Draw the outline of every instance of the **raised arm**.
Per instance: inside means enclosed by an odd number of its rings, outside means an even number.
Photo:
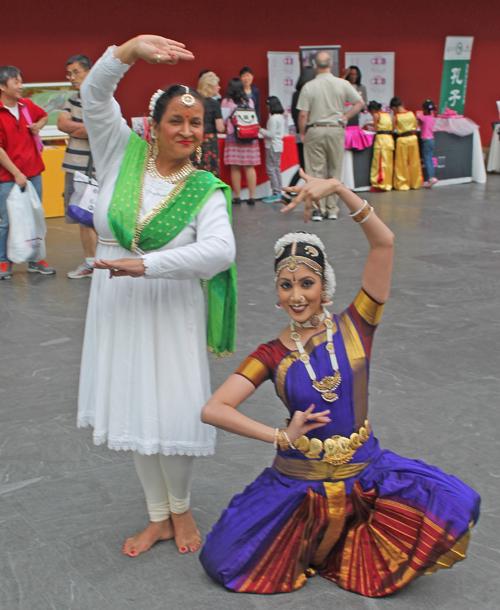
[[[174,64],[180,59],[194,59],[192,53],[184,48],[183,44],[166,38],[150,35],[143,35],[132,39],[117,48],[110,47],[96,63],[82,84],[80,92],[83,104],[83,120],[88,133],[93,157],[99,175],[105,170],[111,160],[115,160],[120,151],[124,152],[130,136],[130,129],[121,114],[120,108],[113,95],[119,81],[132,64],[138,59],[143,59],[149,63]]]
[[[369,243],[370,248],[362,279],[362,288],[376,301],[383,304],[389,297],[393,260],[394,234],[374,212],[360,225]],[[297,193],[297,197],[281,211],[288,212],[304,201],[306,205],[305,220],[307,222],[313,203],[317,205],[321,198],[335,193],[344,203],[351,214],[359,212],[366,202],[336,179],[324,180],[310,177],[301,170],[301,178],[307,181],[304,185],[284,188],[285,191]]]
[[[274,444],[276,429],[256,421],[237,411],[238,406],[256,390],[254,386],[247,378],[233,373],[213,395],[204,407],[201,416],[202,421],[222,429],[236,434]],[[304,412],[296,411],[286,431],[291,442],[295,442],[302,435],[331,421],[328,417],[329,411],[325,411],[317,413],[312,413],[314,405]]]

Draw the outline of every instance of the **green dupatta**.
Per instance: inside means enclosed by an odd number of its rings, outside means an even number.
[[[117,241],[123,248],[140,254],[163,247],[173,239],[193,220],[216,189],[221,189],[226,197],[228,213],[232,221],[231,198],[231,188],[209,172],[196,171],[180,181],[167,196],[139,221],[138,214],[142,183],[148,157],[148,144],[133,132],[131,134],[108,212],[108,220],[111,230]],[[208,348],[217,358],[234,353],[235,346],[237,298],[236,268],[234,262],[230,269],[218,274],[206,282],[206,288],[208,305],[207,342]]]

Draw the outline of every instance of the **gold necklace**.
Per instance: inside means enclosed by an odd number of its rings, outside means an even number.
[[[290,320],[291,338],[295,342],[299,355],[299,359],[303,362],[311,380],[314,389],[320,393],[325,401],[329,402],[333,402],[337,400],[339,396],[334,392],[339,386],[342,380],[333,344],[333,323],[330,318],[327,309],[323,309],[325,315],[324,322],[326,329],[327,337],[326,350],[329,354],[332,367],[334,372],[334,376],[327,376],[318,382],[315,372],[311,366],[310,359],[303,347],[300,335],[295,329],[294,321]]]
[[[146,170],[146,166],[144,166],[141,178],[141,184],[139,192],[139,204],[137,208],[134,235],[131,244],[131,251],[142,256],[144,253],[138,246],[142,231],[148,222],[157,214],[166,207],[171,200],[184,188],[188,177],[193,171],[198,171],[192,166],[193,170],[186,173],[183,177],[179,179],[177,183],[170,193],[163,198],[160,202],[141,219],[140,217],[143,204],[143,196],[144,182]],[[165,179],[164,177],[159,174],[161,178]],[[178,173],[185,168],[181,168]],[[148,160],[147,166],[149,166],[149,162]]]
[[[154,178],[160,179],[166,182],[171,184],[175,184],[193,172],[196,168],[189,162],[182,167],[182,168],[175,172],[166,176],[164,176],[158,172],[156,165],[156,159],[154,155],[150,155],[147,164],[147,169],[151,176]]]

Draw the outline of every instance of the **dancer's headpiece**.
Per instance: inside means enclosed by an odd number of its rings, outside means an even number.
[[[313,234],[301,231],[288,233],[277,241],[274,246],[275,256],[275,281],[277,282],[281,272],[285,267],[290,271],[296,271],[298,265],[302,263],[306,265],[322,278],[325,292],[327,297],[331,299],[335,291],[336,285],[335,275],[332,267],[328,262],[325,248],[320,238]]]

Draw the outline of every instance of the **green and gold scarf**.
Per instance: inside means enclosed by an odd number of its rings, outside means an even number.
[[[119,244],[126,249],[138,253],[159,249],[171,241],[193,220],[216,189],[221,189],[226,197],[229,216],[231,220],[231,188],[209,172],[195,171],[177,183],[172,192],[138,222],[138,208],[140,200],[142,183],[148,156],[148,144],[133,132],[129,140],[108,213],[108,221],[112,232]],[[220,273],[206,282],[208,306],[207,339],[208,348],[217,358],[234,354],[236,329],[237,295],[236,268],[234,263],[229,270]]]

